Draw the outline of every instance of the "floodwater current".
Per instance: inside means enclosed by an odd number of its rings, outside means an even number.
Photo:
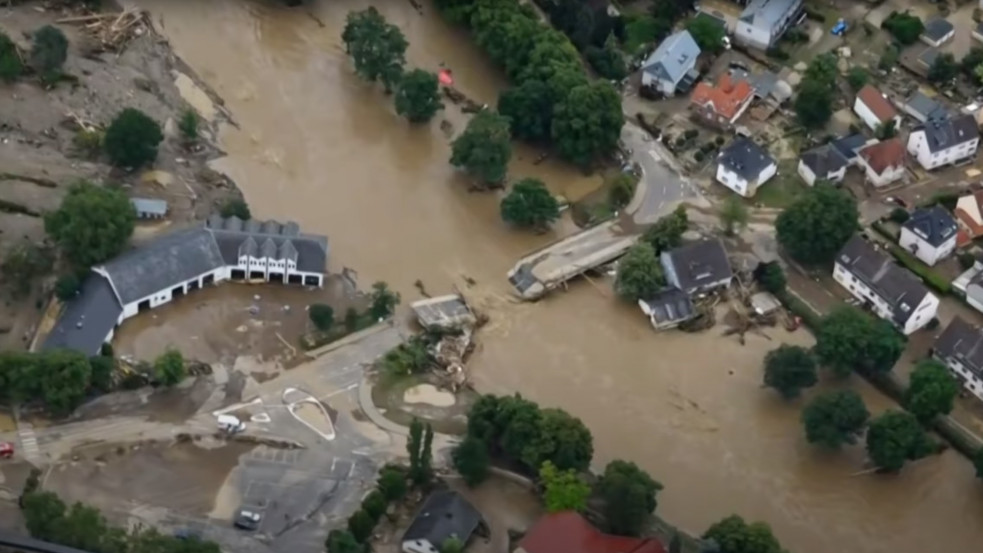
[[[745,347],[733,337],[721,337],[722,325],[700,334],[654,333],[636,308],[619,303],[602,287],[583,280],[537,304],[521,304],[510,298],[505,273],[521,255],[572,230],[565,225],[544,236],[511,231],[498,219],[498,195],[468,193],[467,181],[452,170],[445,121],[458,133],[467,119],[452,105],[427,126],[410,126],[393,112],[391,97],[354,76],[339,39],[346,12],[369,5],[367,0],[312,0],[306,7],[289,9],[255,0],[134,0],[149,11],[179,54],[224,100],[241,128],[225,128],[220,139],[228,155],[216,164],[238,182],[256,217],[298,220],[302,227],[331,237],[331,269],[355,268],[363,285],[385,279],[408,300],[419,297],[413,285],[418,278],[432,294],[446,293],[457,283],[491,316],[471,366],[479,390],[501,393],[518,392],[545,405],[561,407],[582,418],[594,433],[597,466],[617,457],[634,460],[664,484],[657,512],[690,532],[702,532],[709,523],[732,513],[770,523],[785,546],[794,553],[908,553],[977,551],[983,541],[983,491],[968,462],[952,451],[912,464],[896,477],[863,474],[865,455],[860,445],[835,454],[821,452],[805,444],[798,419],[802,401],[786,403],[760,387],[761,358],[780,341],[808,345],[812,339],[804,330],[767,329],[768,338],[749,333]],[[505,81],[463,31],[445,25],[426,2],[421,16],[407,0],[374,2],[408,36],[408,65],[436,71],[442,63],[453,71],[457,87],[477,101],[493,103]],[[552,160],[535,166],[537,151],[517,146],[510,177],[538,176],[554,191],[575,199],[596,188],[598,180]],[[860,391],[874,413],[891,404],[863,382],[843,383]]]

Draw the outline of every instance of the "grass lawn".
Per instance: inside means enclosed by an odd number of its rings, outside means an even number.
[[[797,160],[779,161],[779,171],[777,175],[758,189],[753,201],[772,208],[784,208],[791,204],[796,198],[807,190],[807,185],[802,181],[797,172]]]

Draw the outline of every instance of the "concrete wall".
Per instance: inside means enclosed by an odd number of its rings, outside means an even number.
[[[230,267],[222,267],[212,271],[206,272],[184,282],[170,285],[167,289],[161,290],[135,301],[129,303],[123,306],[123,312],[121,316],[122,321],[139,313],[139,304],[149,300],[151,309],[161,306],[173,300],[173,290],[179,287],[183,288],[185,295],[188,291],[188,285],[197,281],[199,289],[203,286],[203,281],[206,276],[212,275],[215,283],[228,279],[230,274]]]

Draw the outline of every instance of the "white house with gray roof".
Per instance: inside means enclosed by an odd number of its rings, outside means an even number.
[[[740,137],[721,151],[717,159],[716,180],[733,191],[744,197],[753,197],[760,186],[776,175],[777,171],[777,163],[766,150],[747,138]]]
[[[870,308],[877,316],[890,322],[907,335],[927,325],[936,315],[939,303],[938,298],[929,292],[923,283],[909,272],[893,262],[891,258],[857,234],[849,240],[836,257],[833,274],[835,281]]]
[[[91,354],[98,352],[103,343],[111,339],[116,326],[138,313],[158,307],[190,292],[224,280],[245,280],[286,283],[321,287],[325,278],[328,253],[327,237],[300,233],[297,223],[281,224],[275,221],[241,220],[235,217],[225,218],[214,216],[202,225],[173,232],[127,252],[100,266],[93,267],[93,273],[85,280],[80,294],[68,303],[61,317],[43,345],[44,349],[68,348]]]
[[[983,330],[969,323],[957,315],[937,339],[932,349],[933,356],[946,365],[962,384],[964,388],[978,398],[983,400]]]
[[[642,85],[646,87],[653,87],[666,96],[673,96],[677,91],[684,92],[692,85],[698,75],[695,69],[696,62],[701,51],[691,34],[684,30],[668,36],[647,59],[642,66]]]
[[[950,255],[955,250],[957,241],[957,225],[955,220],[948,211],[936,205],[928,208],[918,208],[902,226],[899,241],[899,245],[912,253],[919,259],[928,265],[933,266],[940,260]]]
[[[929,170],[950,164],[955,164],[973,157],[979,144],[979,130],[975,119],[970,113],[930,119],[910,133],[907,143],[907,151],[916,158],[922,167]]]
[[[739,17],[736,24],[735,33],[736,42],[746,46],[766,50],[774,45],[789,27],[797,23],[804,15],[802,11],[803,0],[751,0]]]

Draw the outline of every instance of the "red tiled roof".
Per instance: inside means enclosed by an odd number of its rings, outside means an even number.
[[[968,232],[971,238],[983,235],[983,224],[979,221],[975,220],[971,215],[961,208],[957,208],[953,211],[957,219]]]
[[[959,228],[957,231],[957,247],[962,247],[972,242],[972,238],[966,230]]]
[[[529,553],[667,553],[660,542],[653,538],[641,539],[604,534],[595,528],[580,515],[572,511],[544,515],[526,534],[519,544],[519,550]]]
[[[897,116],[898,112],[894,107],[881,93],[878,89],[873,86],[868,84],[861,89],[857,94],[857,96],[883,124]]]
[[[904,164],[905,156],[905,151],[904,146],[899,137],[895,137],[887,140],[866,146],[858,151],[859,155],[873,171],[879,175],[884,173],[887,168],[900,166]]]
[[[743,105],[751,99],[753,91],[749,83],[743,79],[735,82],[729,73],[725,73],[719,78],[716,87],[702,82],[696,86],[691,97],[691,102],[702,107],[711,104],[715,112],[729,120],[733,119]]]

